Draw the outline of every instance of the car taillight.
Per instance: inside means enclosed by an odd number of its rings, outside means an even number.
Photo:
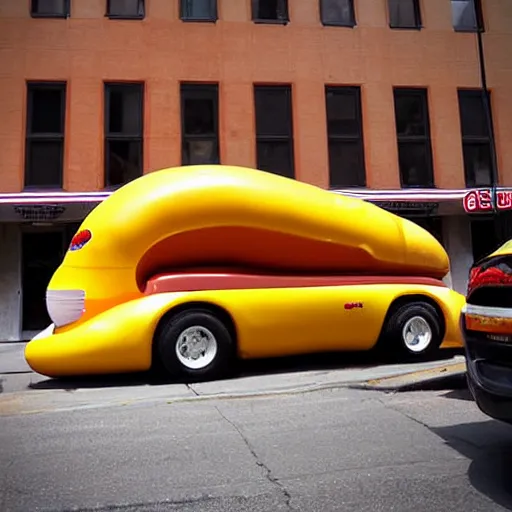
[[[69,251],[75,251],[80,249],[86,245],[92,238],[92,234],[90,230],[86,229],[79,232],[74,236],[71,242],[69,247]]]
[[[83,315],[85,304],[85,292],[82,290],[47,290],[46,295],[46,303],[49,316],[56,327],[60,327],[76,321]]]
[[[512,269],[505,263],[501,262],[495,266],[491,266],[487,268],[478,267],[474,268],[470,271],[467,294],[468,297],[475,290],[483,286],[512,286]]]

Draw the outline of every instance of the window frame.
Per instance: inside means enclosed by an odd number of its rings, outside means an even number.
[[[205,165],[215,165],[221,163],[220,138],[219,127],[220,129],[220,88],[218,83],[212,82],[192,82],[184,81],[179,83],[180,103],[180,116],[181,138],[181,165],[192,165],[186,161],[184,148],[187,142],[193,140],[198,140],[213,141],[216,152],[216,157],[215,161]],[[185,101],[187,98],[187,93],[193,97],[210,96],[213,98],[214,112],[214,135],[192,134],[186,134],[185,129]]]
[[[45,189],[50,190],[54,189],[59,190],[63,189],[64,175],[64,161],[66,126],[67,81],[36,81],[28,80],[25,87],[26,91],[26,116],[25,137],[24,184],[23,189],[28,190]],[[31,149],[33,141],[59,142],[61,145],[61,156],[60,161],[61,169],[59,182],[54,184],[44,185],[34,185],[30,184],[31,168]],[[51,132],[32,134],[33,95],[32,92],[39,89],[61,90],[61,122],[62,130],[60,134]]]
[[[144,82],[140,81],[104,81],[103,85],[104,97],[104,102],[103,125],[104,129],[103,138],[104,164],[104,188],[109,190],[119,188],[125,184],[111,185],[109,178],[110,174],[109,143],[113,141],[136,141],[140,143],[139,150],[139,157],[141,165],[141,177],[144,173],[144,114],[145,92],[146,87]],[[140,99],[139,104],[141,124],[140,125],[139,135],[129,134],[121,134],[117,133],[113,134],[109,133],[110,109],[110,93],[113,87],[134,88],[139,88],[140,92]]]
[[[283,9],[286,15],[281,18],[273,19],[266,19],[258,18],[255,14],[257,11],[257,7],[259,7],[259,2],[265,0],[251,0],[251,19],[253,23],[260,24],[265,24],[286,25],[290,22],[289,7],[289,0],[278,0],[278,2],[282,2]]]
[[[253,83],[253,90],[254,119],[255,139],[256,167],[261,170],[266,170],[261,168],[258,149],[258,145],[262,143],[273,143],[286,142],[288,145],[288,153],[291,171],[291,175],[292,179],[296,179],[295,157],[294,126],[293,103],[293,88],[292,84],[277,84]],[[256,101],[257,95],[257,91],[264,91],[267,90],[281,90],[285,92],[289,106],[289,118],[287,121],[287,135],[261,135],[258,133],[257,112]]]
[[[352,188],[363,188],[367,186],[367,180],[364,137],[364,131],[362,109],[362,101],[361,86],[325,85],[324,91],[326,124],[327,144],[329,172],[329,186],[331,189]],[[351,185],[338,185],[333,182],[334,173],[330,165],[330,161],[329,144],[332,142],[339,142],[358,143],[361,158],[362,168],[358,170],[356,180],[361,184]],[[358,135],[334,134],[330,133],[329,129],[328,102],[327,96],[329,92],[341,92],[348,95],[352,94],[354,99],[358,124]]]
[[[350,10],[351,11],[350,16],[350,21],[345,23],[346,22],[338,22],[326,21],[324,18],[324,13],[326,9],[325,3],[333,0],[319,0],[320,6],[319,4],[320,10],[320,20],[323,26],[338,27],[342,27],[353,28],[357,25],[355,13],[355,9],[354,0],[349,0]]]
[[[111,6],[111,0],[107,0],[106,8],[106,12],[105,16],[112,20],[143,20],[146,15],[146,9],[145,0],[137,0],[138,4],[138,11],[142,10],[142,14],[133,15],[117,14],[113,14]]]
[[[485,127],[487,134],[486,136],[482,136],[464,135],[461,103],[461,99],[463,96],[470,97],[479,97],[482,104],[482,111],[485,117],[487,115],[485,111],[485,91],[481,88],[458,88],[457,92],[459,115],[461,140],[465,183],[466,188],[477,188],[488,187],[491,185],[479,185],[475,184],[471,185],[466,172],[466,162],[464,157],[465,151],[464,151],[467,146],[487,146],[490,156],[489,180],[492,184],[492,150],[491,146],[492,142],[492,136],[486,123]],[[489,97],[491,112],[491,123],[494,123],[492,116],[492,105],[491,94],[489,90]]]
[[[481,0],[470,0],[473,4],[475,11],[476,28],[465,27],[461,28],[456,27],[453,23],[453,0],[450,0],[451,13],[452,17],[452,26],[454,31],[462,33],[472,33],[485,32],[485,26],[484,22],[482,4]]]
[[[38,13],[35,7],[38,1],[39,0],[31,0],[30,5],[30,16],[33,18],[59,19],[66,19],[70,17],[70,0],[64,0],[64,13]]]
[[[404,183],[404,177],[400,168],[399,162],[399,175],[401,188],[409,189],[420,188],[435,188],[434,162],[433,158],[432,143],[430,120],[430,114],[428,100],[428,89],[421,87],[409,87],[393,86],[393,98],[395,121],[395,133],[397,142],[398,158],[400,161],[400,150],[403,145],[424,143],[425,144],[427,169],[429,175],[428,180],[425,184],[417,185],[408,185]],[[399,135],[398,131],[397,118],[396,98],[399,93],[406,95],[414,95],[420,97],[425,115],[424,123],[425,135]]]
[[[192,22],[215,23],[218,19],[218,0],[209,0],[209,6],[210,16],[204,18],[191,16],[187,16],[185,12],[186,10],[186,4],[187,0],[179,0],[179,16],[181,21],[186,22]]]
[[[422,18],[420,0],[408,0],[413,3],[413,7],[415,19],[415,25],[396,25],[392,23],[391,8],[390,0],[387,0],[387,9],[389,24],[389,28],[395,30],[421,30],[423,27],[423,22]]]

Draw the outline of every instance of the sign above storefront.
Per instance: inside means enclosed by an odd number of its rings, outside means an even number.
[[[374,204],[386,210],[399,214],[410,214],[433,215],[435,214],[440,204],[433,202],[402,201],[381,201],[369,200]]]
[[[473,190],[467,193],[463,200],[464,210],[468,213],[482,213],[491,212],[494,210],[493,206],[492,189],[479,189],[477,190]],[[496,210],[503,211],[512,210],[512,189],[500,189],[496,191]]]

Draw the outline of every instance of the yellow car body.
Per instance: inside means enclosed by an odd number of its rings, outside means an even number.
[[[122,187],[94,209],[84,221],[48,287],[47,306],[54,324],[27,344],[25,354],[28,364],[37,372],[53,377],[62,376],[144,371],[153,366],[155,335],[161,322],[174,313],[194,306],[208,309],[229,323],[236,345],[236,355],[241,358],[260,358],[338,350],[369,350],[377,344],[389,311],[395,302],[419,297],[434,305],[443,319],[442,347],[460,347],[459,316],[465,298],[440,282],[449,269],[449,260],[442,246],[423,228],[363,201],[344,197],[304,183],[256,170],[226,166],[191,166],[153,172]],[[151,289],[152,278],[168,274],[176,276],[202,273],[216,274],[213,282],[201,289],[201,278],[193,284]],[[251,274],[250,285],[212,286],[227,275]],[[258,287],[260,276],[266,276],[266,285]]]

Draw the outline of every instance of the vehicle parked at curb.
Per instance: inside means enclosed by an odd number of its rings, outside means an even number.
[[[34,371],[50,376],[61,376],[144,371],[156,366],[174,376],[205,380],[225,375],[235,367],[235,360],[333,351],[368,350],[378,346],[389,353],[418,357],[430,354],[442,347],[462,347],[458,318],[465,298],[446,286],[442,280],[449,270],[448,255],[436,239],[421,227],[362,200],[342,196],[311,185],[258,170],[218,165],[170,168],[148,174],[118,189],[85,218],[47,289],[47,308],[53,324],[27,344],[25,356]]]
[[[474,264],[470,272],[466,302],[461,317],[461,325],[465,346],[468,383],[472,394],[480,409],[488,416],[512,424],[512,240],[504,244],[496,251]]]

